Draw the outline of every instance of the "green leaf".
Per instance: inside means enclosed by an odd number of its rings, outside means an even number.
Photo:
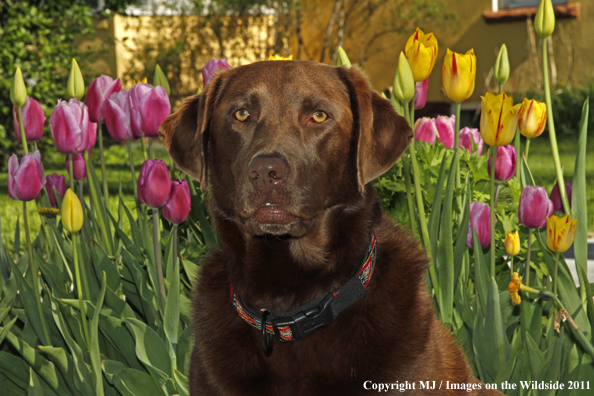
[[[30,380],[29,385],[28,396],[44,396],[44,393],[39,380],[32,367],[30,367]]]
[[[501,368],[497,374],[495,378],[494,383],[499,384],[503,383],[505,381],[510,381],[517,359],[518,354],[516,351],[511,358],[507,360],[507,361]]]
[[[562,354],[563,354],[564,332],[564,326],[561,326],[561,328],[559,336],[555,337],[553,349],[550,359],[541,371],[538,377],[538,380],[547,382],[552,381],[554,382],[558,380],[560,375]],[[555,390],[542,390],[539,392],[539,396],[551,396],[555,394]]]
[[[490,278],[481,245],[475,230],[473,228],[474,256],[474,271],[476,291],[480,308],[483,314],[486,315],[487,298],[490,282]]]
[[[174,373],[173,371],[175,383],[180,396],[189,396],[189,383],[188,378],[175,368],[174,369]]]
[[[160,389],[155,385],[150,376],[144,372],[125,367],[122,363],[110,360],[104,360],[102,364],[103,370],[109,382],[124,396],[157,395],[162,394]]]
[[[500,300],[499,299],[499,290],[495,280],[491,277],[491,282],[487,302],[485,321],[485,328],[484,333],[486,342],[484,347],[488,354],[484,360],[485,368],[491,378],[495,378],[501,369],[511,356],[511,349],[508,342],[502,320]]]
[[[22,390],[22,394],[26,395],[25,391],[28,387],[29,379],[28,366],[24,360],[20,357],[0,350],[0,373],[6,376],[15,386]],[[0,385],[4,385],[5,381],[0,381]],[[6,388],[0,388],[4,391]],[[9,391],[7,394],[12,395]]]
[[[170,376],[172,375],[172,369],[166,345],[153,329],[140,321],[135,319],[128,318],[123,321],[133,334],[136,341],[136,354],[139,360],[147,366],[151,366]]]
[[[437,250],[439,228],[441,217],[441,206],[443,191],[445,180],[445,171],[447,167],[447,159],[445,155],[443,160],[442,160],[437,181],[435,185],[435,192],[430,215],[429,220],[428,228],[431,247],[431,252],[436,252]]]
[[[101,366],[101,358],[98,333],[99,331],[99,317],[106,291],[107,284],[105,271],[103,273],[103,278],[101,291],[96,305],[90,325],[90,330],[91,346],[90,350],[91,364],[95,382],[95,395],[100,396],[104,396],[103,382]]]
[[[176,263],[175,267],[172,262],[168,266],[169,271],[168,278],[170,285],[167,296],[164,317],[164,332],[169,343],[168,348],[171,361],[173,367],[176,368],[176,347],[179,334],[180,314],[180,281],[179,272],[180,268],[178,260],[174,257],[171,259]],[[173,239],[177,237],[177,226],[175,226],[170,234],[168,251],[172,250],[169,248],[173,243]]]
[[[140,298],[140,304],[137,308],[142,310],[145,316],[147,323],[152,326],[156,326],[157,304],[154,292],[149,288],[146,273],[136,260],[125,248],[122,252],[122,258],[124,263],[132,276],[134,283],[133,285]]]

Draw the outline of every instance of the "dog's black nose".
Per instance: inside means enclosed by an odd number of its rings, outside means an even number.
[[[262,155],[253,159],[249,167],[249,175],[250,181],[256,190],[265,191],[272,189],[276,189],[287,180],[290,172],[288,164],[286,160],[277,154],[271,155]]]

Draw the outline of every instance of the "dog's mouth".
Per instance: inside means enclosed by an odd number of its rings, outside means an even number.
[[[260,207],[250,216],[244,219],[245,224],[250,232],[254,235],[261,235],[270,234],[278,236],[283,235],[288,235],[294,237],[299,237],[303,236],[314,222],[315,217],[309,218],[303,218],[273,203],[266,203]]]
[[[280,224],[278,225],[288,224],[299,220],[299,217],[292,214],[280,207],[274,204],[268,203],[261,207],[254,213],[253,217],[256,222],[263,224]]]

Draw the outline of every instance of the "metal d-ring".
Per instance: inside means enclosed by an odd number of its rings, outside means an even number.
[[[273,336],[268,334],[266,328],[266,319],[270,312],[265,309],[262,313],[261,325],[262,331],[262,343],[263,349],[265,356],[269,357],[273,350]]]

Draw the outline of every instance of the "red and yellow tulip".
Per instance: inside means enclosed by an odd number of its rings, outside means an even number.
[[[417,28],[414,34],[410,36],[405,47],[405,54],[411,68],[415,82],[420,82],[428,78],[435,64],[438,50],[438,43],[433,33],[425,34],[421,30]]]
[[[501,146],[508,145],[514,138],[518,121],[518,117],[521,104],[513,105],[513,99],[504,93],[496,95],[487,92],[484,97],[481,97],[481,110],[480,131],[483,139],[489,146]]]
[[[455,53],[447,49],[442,72],[443,85],[446,95],[455,102],[462,102],[470,97],[474,91],[476,70],[476,57],[472,49],[465,54]]]
[[[522,103],[519,113],[518,122],[518,127],[522,135],[529,138],[533,138],[539,136],[543,132],[546,125],[547,115],[546,103],[536,101],[532,99],[530,100],[525,98]]]
[[[547,245],[550,250],[559,253],[563,253],[569,249],[573,242],[575,236],[577,221],[577,219],[571,220],[568,214],[560,219],[557,215],[553,215],[547,218]]]

